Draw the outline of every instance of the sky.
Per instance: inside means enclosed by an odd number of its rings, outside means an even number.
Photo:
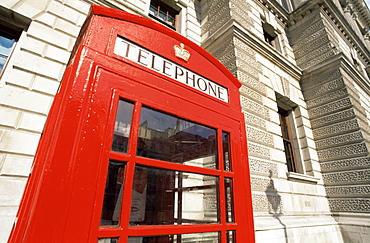
[[[366,3],[369,8],[370,8],[370,0],[365,0]]]

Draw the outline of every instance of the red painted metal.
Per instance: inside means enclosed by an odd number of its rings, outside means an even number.
[[[254,242],[254,231],[247,148],[244,119],[240,106],[239,90],[240,83],[221,63],[197,45],[172,30],[148,19],[109,8],[93,5],[90,13],[77,41],[75,48],[50,112],[35,158],[33,171],[30,176],[18,215],[18,221],[14,226],[9,242],[96,242],[99,237],[118,237],[172,234],[218,231],[222,233],[222,242],[226,242],[226,230],[236,230],[236,242]],[[233,178],[235,223],[226,223],[226,216],[222,215],[218,224],[195,225],[129,226],[131,195],[134,167],[136,163],[170,169],[218,176],[222,182],[224,177]],[[233,171],[216,170],[189,166],[135,156],[140,109],[143,104],[223,131],[230,133],[232,163]],[[113,53],[116,36],[121,36],[177,64],[227,88],[229,93],[229,102],[224,102],[204,94],[172,79]],[[108,163],[109,159],[117,160],[126,162],[125,183],[120,227],[99,227]],[[110,151],[116,110],[120,96],[135,103],[128,154]],[[189,61],[185,61],[175,56],[173,46],[183,43],[191,55]],[[221,213],[225,214],[224,184],[220,183]],[[218,135],[219,142],[222,136]]]

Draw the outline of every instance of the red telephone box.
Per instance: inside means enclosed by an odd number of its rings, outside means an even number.
[[[241,84],[213,57],[191,41],[164,26],[145,18],[100,6],[93,7],[81,32],[62,82],[60,90],[56,96],[36,155],[34,164],[16,222],[9,242],[190,242],[254,242],[254,232],[244,118],[241,112],[238,88]]]

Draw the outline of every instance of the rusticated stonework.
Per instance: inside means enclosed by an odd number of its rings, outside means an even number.
[[[342,183],[351,182],[366,182],[370,181],[370,170],[360,170],[356,171],[351,171],[339,172],[327,173],[323,174],[323,178],[326,184]]]
[[[342,144],[358,142],[362,141],[364,138],[362,132],[358,131],[360,132],[351,133],[343,135],[332,137],[316,141],[317,142],[315,142],[318,149],[323,148],[335,145],[342,145]]]
[[[243,86],[240,88],[240,92],[243,96],[244,95],[249,98],[252,99],[257,102],[261,104],[262,104],[263,100],[262,99],[262,95],[255,91],[245,86]]]
[[[357,212],[366,213],[370,212],[370,199],[330,199],[329,197],[329,204],[332,211],[341,212]]]
[[[369,166],[370,168],[370,157],[364,157],[362,158],[358,158],[342,160],[325,162],[326,163],[321,163],[321,168],[323,172],[339,170],[343,170],[353,168],[364,166]]]
[[[251,186],[253,191],[266,191],[266,190],[270,184],[271,179],[267,179],[257,178],[252,177],[251,180]]]
[[[318,156],[321,161],[336,159],[339,159],[352,156],[358,156],[365,155],[369,152],[366,146],[366,144],[362,143],[358,144],[354,144],[345,146],[337,147],[320,151],[318,151]]]
[[[293,36],[299,34],[302,30],[303,27],[304,29],[307,25],[307,23],[314,23],[322,20],[322,17],[318,14],[311,16],[307,16],[304,20],[297,23],[292,27],[291,28],[289,32],[290,36]]]
[[[272,135],[268,133],[254,128],[249,126],[247,126],[247,136],[248,140],[256,142],[262,144],[272,147],[273,145],[273,139]]]
[[[249,15],[252,10],[252,8],[248,1],[241,1],[233,0],[231,1],[230,2],[230,6],[233,19],[234,19],[240,23],[244,28],[248,29],[252,27],[253,27],[253,20]]]
[[[259,212],[268,212],[272,214],[281,214],[283,210],[283,206],[282,202],[281,197],[279,194],[275,193],[276,194],[268,194],[264,195],[252,194],[252,202],[254,211]]]
[[[337,186],[335,187],[326,187],[326,190],[327,194],[332,195],[357,195],[355,196],[370,194],[370,186]]]
[[[265,120],[251,114],[244,111],[243,111],[245,119],[246,124],[249,125],[253,125],[260,128],[265,129],[266,129],[266,122]]]
[[[321,21],[320,21],[313,24],[307,28],[306,27],[303,31],[296,33],[298,34],[292,35],[292,38],[290,39],[293,45],[294,45],[299,41],[311,36],[312,36],[312,34],[317,32],[325,27],[323,22]]]
[[[210,36],[211,35],[221,28],[221,26],[231,19],[229,6],[228,4],[228,0],[223,0],[219,1],[213,1],[211,5],[207,14],[208,18],[208,20],[203,26],[202,30],[202,34],[204,34],[207,30]]]
[[[301,69],[306,69],[310,67],[314,66],[326,60],[332,56],[334,56],[336,54],[334,50],[325,53],[309,61],[308,61],[303,58],[300,61],[301,65],[299,65]]]
[[[342,88],[344,89],[337,90],[315,99],[307,101],[307,104],[308,108],[309,108],[323,104],[328,103],[328,102],[342,98],[348,95],[348,92],[346,88]]]
[[[253,155],[261,157],[269,158],[270,156],[270,151],[269,149],[255,144],[249,143],[248,146],[248,151],[250,155]]]
[[[347,110],[341,111],[333,114],[321,117],[311,120],[311,124],[313,128],[323,126],[332,123],[341,121],[346,119],[350,119],[355,117],[355,112],[353,109],[349,109]],[[318,134],[322,133],[321,131],[319,132],[320,131],[317,132]]]
[[[252,174],[255,173],[267,175],[272,176],[277,176],[278,172],[277,171],[277,165],[273,163],[265,161],[252,158],[249,158],[249,163],[250,169]]]
[[[342,78],[340,78],[326,83],[320,86],[306,91],[305,89],[304,92],[304,97],[308,100],[313,98],[327,93],[333,90],[339,89],[340,88],[344,88],[344,82]]]
[[[315,129],[313,130],[313,134],[316,139],[321,138],[327,136],[333,135],[346,132],[349,132],[360,128],[359,124],[357,119],[354,119],[350,120],[338,123],[321,128]]]
[[[264,84],[257,79],[242,71],[238,70],[237,73],[237,77],[241,83],[257,91],[261,94],[264,95],[266,95],[266,88]]]
[[[269,112],[267,108],[255,102],[244,97],[243,96],[241,100],[242,102],[242,109],[253,113],[267,120],[269,119]]]
[[[324,73],[320,75],[312,77],[310,75],[309,78],[304,78],[301,82],[301,86],[303,90],[307,90],[314,87],[342,77],[342,75],[339,70],[335,69]]]
[[[348,108],[352,106],[352,102],[351,102],[350,98],[344,98],[337,101],[333,102],[332,102],[326,105],[323,105],[319,107],[311,109],[308,111],[310,116],[312,118],[327,114],[334,111],[345,108]]]

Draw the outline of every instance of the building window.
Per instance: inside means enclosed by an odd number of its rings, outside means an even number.
[[[263,28],[264,40],[270,45],[280,52],[281,52],[281,50],[277,33],[276,32],[272,25],[271,25],[267,23],[263,23],[262,26]]]
[[[0,25],[0,74],[5,66],[7,60],[10,55],[12,50],[20,35],[21,34],[9,28]]]
[[[298,172],[297,163],[296,158],[294,152],[294,147],[291,122],[290,121],[289,117],[291,112],[290,112],[279,107],[278,112],[280,120],[280,124],[281,128],[283,141],[284,145],[284,150],[286,158],[289,173],[290,172]]]
[[[149,12],[149,16],[150,16],[169,27],[173,29],[176,29],[177,22],[177,18],[180,12],[166,4],[161,1],[156,0],[152,0],[150,4]]]

